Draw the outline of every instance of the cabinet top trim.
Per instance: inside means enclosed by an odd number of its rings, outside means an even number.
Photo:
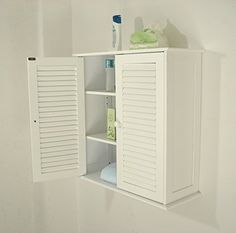
[[[171,51],[181,51],[198,52],[204,52],[204,50],[202,49],[197,49],[179,48],[171,48],[165,47],[167,48],[163,48],[145,49],[130,50],[114,51],[99,52],[89,53],[76,53],[72,55],[76,57],[94,56],[118,55],[127,54],[131,54],[148,53],[162,52]]]

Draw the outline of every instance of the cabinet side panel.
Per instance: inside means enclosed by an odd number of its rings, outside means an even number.
[[[199,161],[200,133],[200,118],[201,96],[201,53],[187,52],[169,52],[167,56],[167,74],[167,91],[168,95],[167,100],[167,162],[167,203],[198,191]]]

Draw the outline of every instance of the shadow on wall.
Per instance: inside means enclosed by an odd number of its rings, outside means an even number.
[[[168,40],[169,46],[170,47],[183,48],[187,48],[189,47],[188,43],[187,38],[184,34],[179,31],[175,25],[170,22],[170,20],[167,20],[167,24],[166,25],[164,29],[163,27],[163,31]],[[145,28],[142,17],[139,16],[135,18],[134,23],[134,28],[135,32],[142,30]],[[153,25],[158,24],[158,22],[154,22]]]
[[[219,132],[220,88],[221,61],[220,55],[209,52],[205,52],[203,58],[202,90],[202,106],[201,145],[200,190],[202,194],[200,198],[188,203],[173,210],[173,212],[177,214],[211,226],[218,229],[218,223],[216,217],[217,184],[218,180],[218,165],[219,143]]]
[[[188,48],[188,44],[187,37],[177,29],[177,27],[168,20],[167,21],[166,27],[163,30],[163,31],[167,38],[168,39],[169,47],[186,48]]]
[[[142,17],[136,17],[134,21],[134,26],[135,32],[140,31],[144,29],[144,26]]]

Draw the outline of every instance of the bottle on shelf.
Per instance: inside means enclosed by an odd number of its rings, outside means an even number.
[[[108,139],[115,140],[116,138],[115,120],[115,109],[113,108],[107,108],[107,137]]]
[[[113,41],[112,45],[114,50],[121,50],[121,15],[114,15],[113,18],[113,25],[112,29],[113,35]]]
[[[106,78],[106,91],[114,92],[115,90],[115,74],[114,63],[114,59],[106,59],[105,62]]]

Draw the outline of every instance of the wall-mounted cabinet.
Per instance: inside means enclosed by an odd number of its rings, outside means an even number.
[[[199,193],[200,128],[201,118],[201,63],[202,51],[183,49],[158,49],[86,54],[77,54],[70,58],[28,58],[31,123],[33,174],[35,182],[61,177],[78,176],[83,179],[154,205],[165,208],[178,202],[189,199]],[[104,61],[108,58],[115,59],[115,91],[106,91]],[[116,140],[107,139],[106,133],[107,127],[107,107],[116,109]],[[116,165],[117,181],[114,185],[100,178],[101,170],[114,161]]]

